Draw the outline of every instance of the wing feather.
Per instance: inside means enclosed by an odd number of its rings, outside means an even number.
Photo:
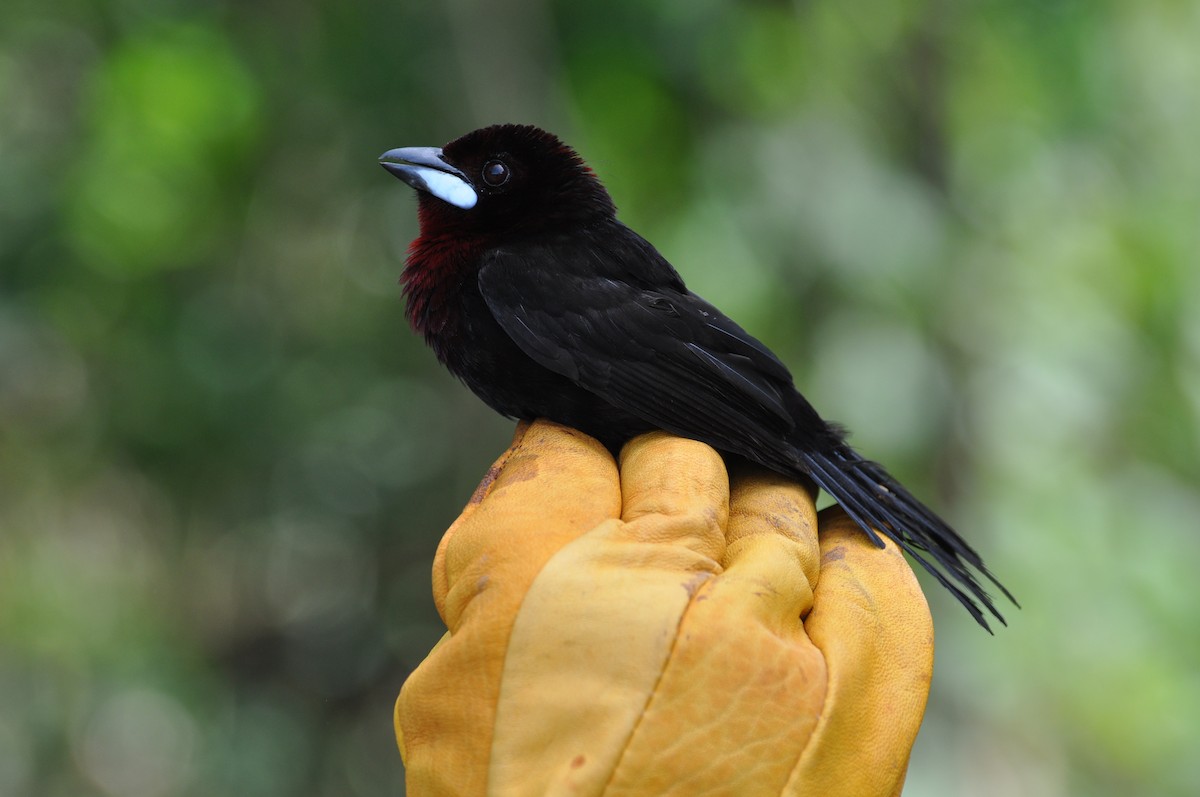
[[[605,263],[595,249],[583,253],[561,246],[551,251],[504,250],[493,253],[479,273],[479,289],[497,322],[528,357],[622,409],[670,432],[698,438],[725,450],[772,454],[782,464],[797,461],[785,442],[794,425],[785,397],[793,391],[789,372],[769,350],[708,303],[683,288],[682,284],[636,285],[619,277],[624,264]],[[537,265],[552,263],[553,273]]]

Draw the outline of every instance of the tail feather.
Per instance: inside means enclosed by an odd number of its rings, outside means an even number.
[[[981,626],[991,632],[987,619],[979,604],[1004,625],[1008,625],[990,596],[977,580],[972,568],[994,585],[1015,605],[1019,605],[1008,590],[988,571],[978,553],[946,523],[914,497],[879,464],[864,459],[848,447],[838,447],[831,454],[803,452],[798,455],[812,479],[832,496],[877,546],[884,547],[879,532],[888,537],[922,566],[965,607]]]

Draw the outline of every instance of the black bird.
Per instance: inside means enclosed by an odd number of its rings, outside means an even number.
[[[440,148],[395,148],[379,158],[383,168],[418,190],[420,235],[412,244],[402,278],[409,320],[447,368],[498,413],[517,419],[545,418],[583,431],[614,449],[635,435],[657,428],[700,441],[792,477],[806,477],[831,494],[877,546],[880,532],[922,564],[990,632],[978,599],[1002,624],[1004,620],[971,569],[983,575],[1012,600],[967,542],[877,464],[863,458],[847,444],[845,430],[824,420],[796,389],[787,367],[763,344],[687,287],[675,269],[649,242],[617,220],[615,206],[604,186],[576,152],[551,134],[532,126],[498,125],[474,131]]]

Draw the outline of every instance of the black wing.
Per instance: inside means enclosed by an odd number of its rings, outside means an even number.
[[[663,429],[793,471],[800,465],[787,440],[795,424],[790,408],[795,392],[787,368],[762,344],[700,297],[688,292],[674,270],[648,243],[623,227],[613,233],[627,240],[606,240],[601,248],[579,240],[505,248],[491,253],[479,273],[479,288],[495,319],[526,355],[616,406]]]

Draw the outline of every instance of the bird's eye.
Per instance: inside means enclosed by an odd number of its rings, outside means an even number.
[[[482,177],[485,183],[492,187],[498,187],[503,185],[510,179],[510,169],[506,164],[499,160],[491,160],[484,165],[482,171]]]

